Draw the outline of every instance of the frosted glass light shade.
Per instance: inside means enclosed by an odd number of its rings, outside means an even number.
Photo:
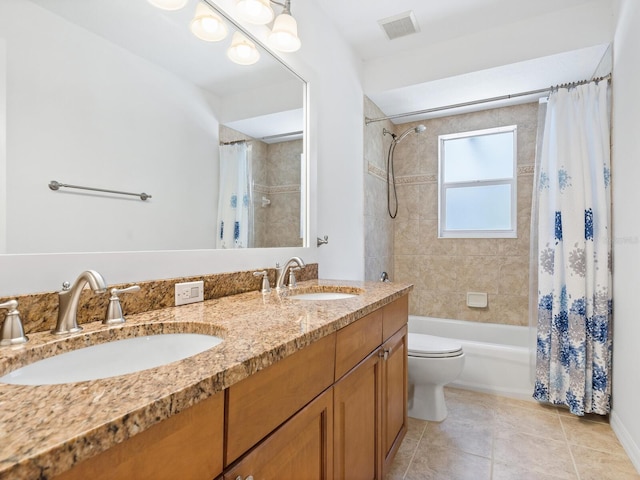
[[[235,63],[242,65],[250,65],[255,63],[259,60],[260,55],[254,43],[252,42],[239,32],[234,32],[232,39],[232,43],[227,52],[228,57]]]
[[[228,32],[227,26],[220,16],[209,7],[203,3],[199,3],[196,8],[196,11],[193,19],[190,25],[190,29],[194,35],[202,40],[212,42],[219,41],[225,38]]]
[[[264,25],[270,23],[274,17],[274,13],[269,0],[239,0],[237,4],[237,12],[241,19],[253,24]]]
[[[271,32],[268,38],[268,41],[271,47],[283,52],[294,52],[300,49],[301,43],[297,33],[297,22],[291,15],[283,13],[276,18]]]
[[[184,7],[188,0],[147,0],[150,4],[158,8],[165,10],[178,10]]]

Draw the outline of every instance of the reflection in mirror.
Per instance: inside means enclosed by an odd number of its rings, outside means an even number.
[[[299,131],[270,135],[266,137],[254,138],[225,126],[220,127],[220,198],[218,204],[218,248],[227,248],[235,243],[247,242],[250,247],[302,246],[301,200],[304,170],[303,142]],[[242,191],[244,195],[235,194]]]
[[[174,11],[159,10],[145,0],[3,0],[0,4],[0,253],[45,253],[265,247],[291,247],[305,245],[300,233],[304,231],[304,157],[304,82],[263,48],[258,62],[250,66],[236,65],[226,55],[235,27],[228,23],[228,35],[218,43],[200,40],[188,29],[199,3],[189,0],[184,8]],[[246,241],[220,243],[219,199],[221,143],[246,140],[252,176],[249,181],[254,221],[246,223]],[[69,189],[49,190],[51,180],[67,184],[152,195],[146,202],[133,196]]]

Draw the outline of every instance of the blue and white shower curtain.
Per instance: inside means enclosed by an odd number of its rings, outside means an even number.
[[[548,103],[538,171],[538,299],[536,376],[534,398],[541,401],[567,406],[573,414],[580,415],[587,413],[607,414],[610,410],[612,347],[611,241],[610,161],[608,89],[607,80],[578,86],[570,89],[561,88],[551,93]]]
[[[245,141],[228,145],[220,145],[219,191],[216,248],[223,248],[230,249],[251,247],[252,204],[251,199],[251,168],[249,147]]]

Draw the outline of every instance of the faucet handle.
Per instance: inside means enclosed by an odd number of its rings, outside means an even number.
[[[295,273],[295,271],[301,270],[301,268],[299,267],[293,267],[293,266],[289,268],[288,285],[289,288],[293,288],[297,287],[297,283]]]
[[[140,290],[140,286],[134,285],[129,287],[121,289],[113,288],[110,290],[111,296],[109,302],[105,319],[102,323],[106,325],[123,324],[125,320],[118,295],[122,293],[136,292]]]
[[[2,325],[0,340],[0,346],[6,346],[26,343],[29,339],[24,333],[23,325],[17,308],[18,304],[17,300],[14,299],[0,304],[0,309],[7,309],[8,311]]]
[[[261,293],[265,294],[266,293],[270,293],[271,289],[267,271],[263,270],[264,271],[259,271],[253,272],[253,276],[257,277],[262,276],[262,278]]]

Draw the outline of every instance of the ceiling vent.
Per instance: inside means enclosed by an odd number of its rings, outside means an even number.
[[[383,28],[388,39],[391,40],[419,32],[420,30],[413,12],[409,11],[404,13],[378,20],[379,25]]]

